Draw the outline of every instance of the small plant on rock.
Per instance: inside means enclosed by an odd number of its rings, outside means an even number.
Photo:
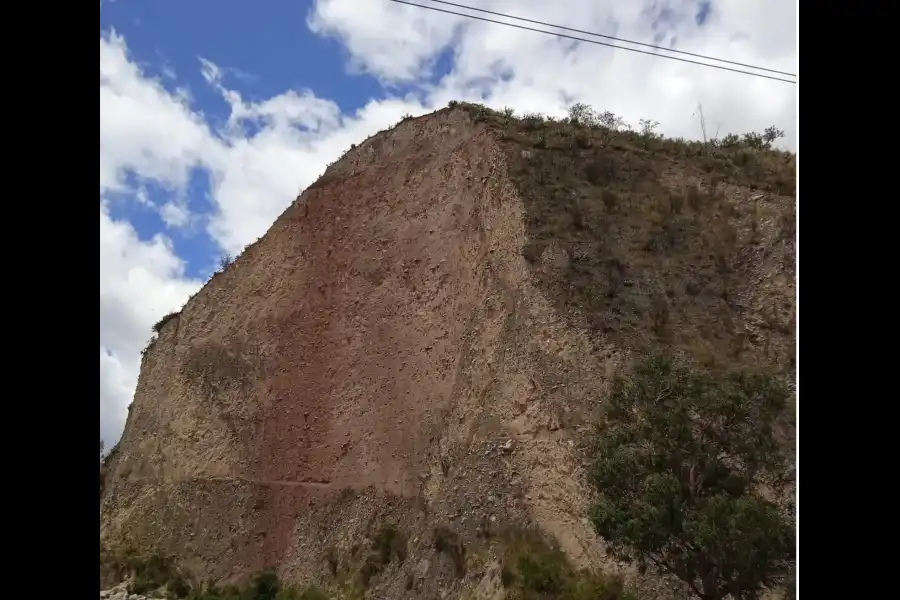
[[[154,324],[153,329],[155,333],[159,334],[164,326],[170,321],[180,316],[180,312],[171,312],[162,317],[159,321]]]
[[[234,258],[229,253],[225,253],[219,260],[219,268],[220,272],[223,272],[234,262]]]
[[[581,126],[592,126],[596,121],[594,113],[591,107],[584,103],[576,103],[570,107],[568,114],[569,121],[572,125]]]

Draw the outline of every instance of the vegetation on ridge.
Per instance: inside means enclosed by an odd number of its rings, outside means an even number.
[[[492,130],[506,156],[506,173],[523,201],[526,235],[523,257],[532,265],[532,276],[569,322],[620,348],[643,354],[661,348],[686,354],[708,366],[750,363],[770,365],[781,374],[793,369],[793,306],[786,301],[794,267],[796,156],[770,147],[782,132],[772,126],[762,133],[705,142],[662,138],[652,121],[644,121],[639,131],[628,130],[622,119],[608,112],[597,114],[585,105],[573,106],[569,117],[561,120],[533,114],[516,118],[513,111],[497,112],[476,105],[460,104],[473,120]],[[784,273],[772,285],[758,286],[759,278]]]
[[[546,147],[550,136],[564,136],[583,150],[598,144],[609,144],[621,149],[624,144],[634,143],[640,148],[688,157],[705,156],[715,160],[731,162],[733,167],[724,173],[749,167],[754,175],[771,168],[782,191],[793,192],[793,185],[786,185],[795,180],[792,164],[790,169],[777,168],[775,162],[793,163],[794,154],[773,148],[775,141],[785,136],[784,131],[774,126],[767,127],[763,132],[734,133],[701,141],[663,137],[656,130],[661,123],[648,119],[641,119],[637,128],[633,128],[621,117],[609,111],[597,112],[587,104],[577,103],[569,107],[568,116],[560,119],[538,113],[527,113],[517,118],[514,109],[508,107],[499,112],[478,104],[450,102],[449,108],[459,107],[467,109],[476,122],[485,122],[508,126],[515,122],[523,126],[526,132],[532,134],[527,140],[533,147]],[[725,165],[712,163],[708,164],[710,171]],[[517,133],[514,126],[507,133],[513,136]],[[757,165],[761,160],[767,165]]]

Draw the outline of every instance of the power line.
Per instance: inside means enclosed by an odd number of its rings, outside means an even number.
[[[447,5],[525,22],[560,29],[577,33],[651,48],[667,52],[700,58],[754,69],[796,78],[796,74],[757,66],[753,65],[709,56],[660,46],[656,45],[578,29],[511,15],[480,8],[468,6],[444,0],[428,0],[434,3]]]
[[[718,69],[792,84],[796,84],[796,81],[719,65],[711,64],[679,57],[666,55],[633,48],[629,48],[609,43],[525,26],[452,11],[436,7],[417,4],[404,0],[388,0],[392,2],[482,21],[555,36],[613,48],[686,63]],[[722,62],[731,62],[712,58],[710,59]],[[750,67],[756,69],[773,71],[757,67]],[[554,25],[548,25],[554,27],[559,27]]]

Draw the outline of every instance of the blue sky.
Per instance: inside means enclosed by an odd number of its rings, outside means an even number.
[[[139,372],[140,354],[158,317],[178,308],[205,282],[223,253],[236,254],[260,236],[292,200],[351,145],[394,125],[404,114],[426,114],[453,99],[484,102],[493,107],[563,116],[570,102],[585,102],[600,110],[612,110],[634,125],[642,118],[658,120],[663,134],[699,138],[696,105],[702,102],[708,125],[724,132],[760,130],[774,123],[787,132],[786,145],[796,144],[796,87],[469,20],[379,0],[262,0],[252,3],[234,0],[105,0],[100,7],[100,434],[111,444],[120,434]],[[779,0],[606,0],[459,0],[464,4],[647,42],[675,43],[679,49],[796,72],[796,10]]]
[[[226,122],[231,108],[215,90],[206,85],[200,70],[200,56],[224,66],[226,80],[236,84],[248,100],[257,101],[272,97],[290,88],[310,88],[335,102],[343,111],[352,112],[362,107],[371,98],[384,95],[378,80],[369,75],[344,76],[346,54],[338,41],[313,35],[304,24],[313,1],[263,0],[254,4],[254,10],[247,10],[247,2],[236,0],[161,0],[147,1],[119,0],[104,4],[100,13],[100,31],[114,30],[126,39],[133,57],[148,76],[156,77],[173,94],[182,86],[190,90],[195,108],[211,122]],[[187,261],[188,275],[198,277],[204,276],[222,251],[205,232],[175,229],[170,233],[178,255]],[[115,205],[111,213],[116,218],[129,220],[143,240],[166,228],[160,215],[146,207],[124,202]],[[197,169],[192,175],[188,192],[192,206],[207,203],[210,193],[208,175]],[[152,203],[163,204],[170,191],[150,181],[145,190]]]

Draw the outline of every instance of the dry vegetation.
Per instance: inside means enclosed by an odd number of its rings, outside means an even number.
[[[497,113],[482,106],[463,104],[474,120],[493,128],[506,152],[510,175],[525,203],[529,241],[524,250],[539,283],[557,300],[563,313],[623,348],[644,351],[661,346],[685,351],[702,362],[742,362],[745,352],[758,361],[776,364],[781,371],[793,370],[793,316],[790,310],[772,312],[764,324],[778,341],[764,348],[736,324],[747,308],[747,293],[761,261],[774,243],[793,247],[795,231],[795,155],[771,148],[782,132],[771,126],[762,134],[729,135],[706,143],[661,137],[655,133],[656,122],[644,121],[636,132],[611,113],[595,114],[587,105],[573,105],[568,119],[556,120],[533,113],[516,119],[511,109]],[[793,251],[785,251],[774,258],[787,273],[793,275]],[[542,259],[554,268],[542,268]]]
[[[635,600],[635,596],[626,589],[621,578],[597,572],[577,571],[571,566],[564,553],[540,531],[528,528],[517,528],[502,532],[502,564],[501,579],[509,600]]]
[[[117,552],[100,547],[100,570],[101,588],[108,588],[126,581],[129,592],[176,599],[199,600],[363,600],[371,583],[392,563],[402,567],[406,558],[407,542],[405,534],[390,523],[383,523],[373,535],[367,552],[354,552],[355,557],[363,557],[353,569],[341,569],[333,549],[326,552],[326,571],[321,580],[325,583],[299,586],[283,584],[273,570],[262,571],[235,584],[218,584],[200,581],[178,566],[175,558],[156,552],[142,554],[133,549]],[[575,570],[555,543],[538,530],[525,527],[508,527],[483,543],[500,559],[502,587],[508,600],[635,600],[635,596],[626,590],[620,578],[607,576],[601,573]],[[459,537],[447,527],[437,527],[433,534],[432,551],[450,557],[458,579],[466,576],[467,549]],[[408,569],[406,589],[413,590],[414,576]]]

